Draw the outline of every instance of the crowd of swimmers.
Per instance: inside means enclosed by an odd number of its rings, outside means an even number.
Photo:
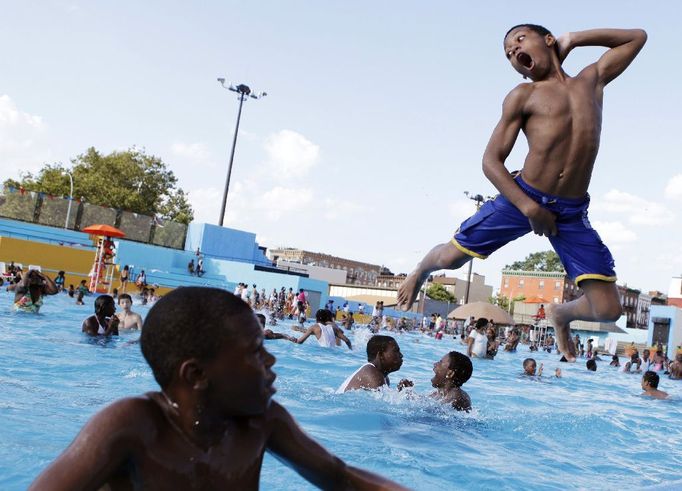
[[[279,291],[275,304],[260,302],[260,296],[243,301],[246,286],[241,284],[234,295],[219,289],[199,287],[180,288],[161,298],[150,310],[143,324],[142,317],[131,309],[134,301],[129,294],[99,295],[94,301],[94,313],[82,322],[82,332],[92,336],[114,336],[124,329],[141,330],[140,346],[162,390],[136,398],[119,401],[101,411],[85,427],[73,443],[33,484],[36,490],[50,478],[73,483],[91,471],[75,463],[81,459],[98,469],[105,464],[84,455],[102,444],[117,455],[154,460],[159,449],[152,434],[163,433],[177,444],[204,451],[215,445],[232,448],[237,442],[264,441],[255,459],[261,459],[265,448],[279,456],[315,483],[334,482],[341,474],[345,480],[368,479],[373,482],[390,482],[378,476],[344,464],[304,434],[283,407],[271,400],[274,358],[265,350],[262,340],[282,340],[301,344],[313,336],[321,347],[353,346],[331,310],[319,309],[311,326],[294,325],[291,329],[302,333],[298,337],[276,332],[268,327],[267,313],[279,309]],[[452,350],[433,363],[431,383],[433,398],[456,410],[470,411],[473,403],[463,387],[473,374],[472,357],[494,359],[502,345],[515,352],[519,342],[519,331],[510,328],[502,340],[497,340],[497,329],[490,319],[478,318],[463,330],[467,354]],[[403,358],[398,341],[392,336],[374,333],[366,344],[366,362],[347,377],[337,390],[339,394],[354,390],[391,389],[390,375],[401,369]],[[630,373],[643,370],[641,385],[644,395],[656,398],[668,397],[658,388],[660,377],[653,369],[668,369],[672,378],[682,378],[682,354],[668,364],[659,359],[660,351],[652,358],[646,349],[641,356],[635,350],[625,365]],[[58,283],[33,269],[22,278],[14,293],[25,295],[36,286],[48,294],[59,291]],[[140,414],[150,427],[134,425],[137,429],[132,441],[121,438],[111,425],[102,423],[108,418],[123,426],[129,425],[132,414]],[[528,357],[523,363],[523,375],[536,378],[543,377],[543,365]],[[310,459],[310,449],[335,469],[332,477],[311,462],[302,463],[302,455]],[[308,308],[305,291],[300,291],[289,303],[292,317]],[[591,350],[587,370],[596,370],[598,350],[589,343]],[[413,390],[414,382],[403,378],[394,386],[397,391]],[[279,432],[297,438],[300,444],[292,446],[280,440]],[[73,476],[63,471],[68,465],[79,467]],[[128,473],[127,463],[121,461],[117,472]],[[236,472],[239,483],[252,478]],[[619,368],[619,358],[613,357],[610,364]],[[553,377],[562,378],[562,371],[556,367]],[[235,400],[230,402],[220,395],[224,392]],[[240,426],[244,418],[252,422]],[[102,480],[115,479],[113,473]],[[207,405],[217,406],[209,411]]]

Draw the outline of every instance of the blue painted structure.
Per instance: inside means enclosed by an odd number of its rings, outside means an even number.
[[[273,289],[290,288],[296,291],[302,288],[307,291],[313,312],[326,303],[328,296],[328,283],[298,274],[290,274],[274,269],[255,239],[254,233],[194,222],[189,228],[184,251],[120,239],[115,240],[116,248],[115,263],[122,267],[126,265],[132,266],[131,280],[144,268],[148,283],[173,288],[181,286],[211,286],[233,291],[237,283],[256,284],[259,291],[264,287],[268,296]],[[87,233],[7,219],[0,219],[0,235],[50,244],[77,244],[85,248],[94,248]],[[195,252],[198,247],[202,251],[205,274],[200,277],[188,274],[187,265],[191,259],[197,260]]]
[[[78,245],[85,249],[94,247],[87,233],[79,232],[71,230],[40,225],[32,223],[2,218],[0,218],[0,235],[19,239],[28,240],[56,245]]]
[[[245,262],[270,267],[273,263],[266,258],[263,250],[256,241],[256,234],[239,230],[203,223],[193,223],[189,224],[185,244],[185,251],[196,251],[198,247],[204,256],[232,261]]]

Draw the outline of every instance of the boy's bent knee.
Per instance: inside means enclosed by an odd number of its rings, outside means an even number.
[[[600,321],[607,322],[614,322],[618,320],[621,316],[623,312],[622,306],[618,303],[612,302],[605,302],[604,304],[598,305],[593,306],[594,314]]]

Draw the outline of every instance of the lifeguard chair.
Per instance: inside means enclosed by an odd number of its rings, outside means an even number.
[[[111,293],[115,267],[113,260],[115,256],[114,244],[112,238],[117,237],[117,238],[124,237],[125,233],[114,227],[102,224],[97,224],[82,229],[82,231],[90,234],[96,246],[95,258],[90,273],[89,291],[93,293]]]

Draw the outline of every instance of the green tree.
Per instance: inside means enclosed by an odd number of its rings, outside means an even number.
[[[505,266],[505,269],[511,270],[530,271],[559,272],[564,272],[564,268],[556,252],[549,250],[547,251],[537,252],[529,254],[524,260],[515,262],[510,265]]]
[[[504,310],[508,311],[512,315],[514,311],[514,302],[519,301],[523,301],[526,297],[522,294],[515,296],[512,300],[510,306],[510,299],[506,296],[498,292],[496,296],[489,298],[489,302],[493,304],[498,306]]]
[[[115,151],[105,156],[92,147],[83,154],[73,159],[70,171],[73,175],[74,187],[73,198],[82,199],[89,203],[162,218],[187,224],[193,219],[193,211],[184,191],[177,187],[177,179],[173,173],[161,159],[155,156],[146,154],[144,150],[133,148],[123,151]],[[46,164],[37,174],[25,173],[20,181],[9,179],[4,182],[5,186],[22,187],[28,191],[42,192],[49,195],[64,196],[69,194],[69,177],[64,173],[67,169],[62,163]]]
[[[444,285],[437,283],[431,283],[426,291],[426,296],[434,300],[455,303],[456,299],[454,295],[445,289]]]

